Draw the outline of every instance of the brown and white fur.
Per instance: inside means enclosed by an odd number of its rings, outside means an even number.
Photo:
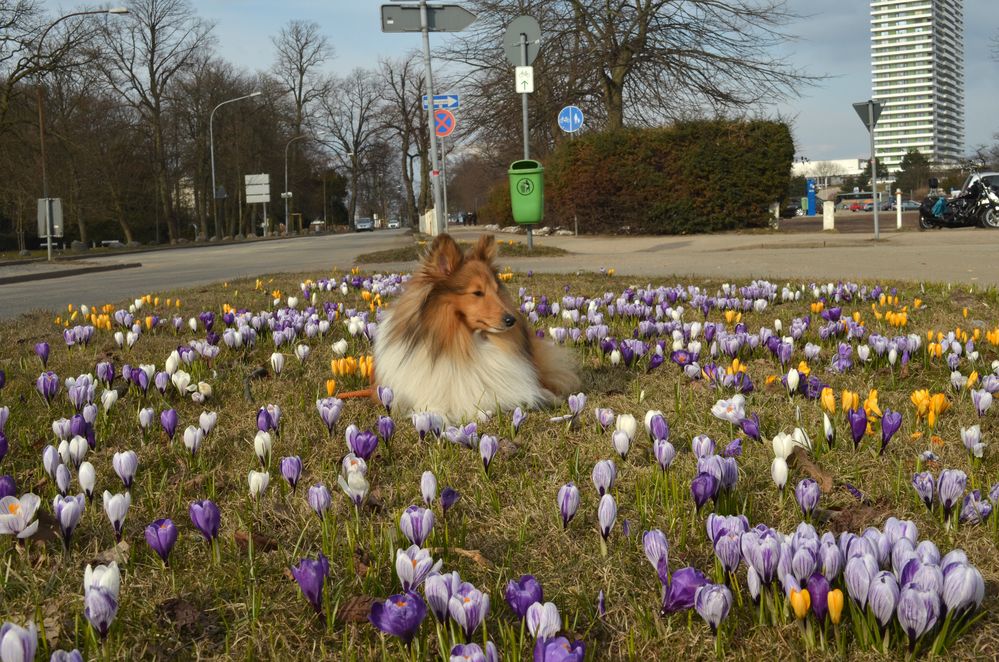
[[[560,399],[578,386],[579,380],[567,352],[535,336],[522,313],[498,277],[493,262],[497,251],[494,236],[484,235],[464,256],[456,242],[447,233],[436,237],[422,265],[404,287],[403,292],[379,324],[374,346],[375,383],[392,388],[394,395],[393,410],[406,414],[419,411],[436,412],[452,423],[472,420],[494,410],[510,410],[518,406],[535,407]]]

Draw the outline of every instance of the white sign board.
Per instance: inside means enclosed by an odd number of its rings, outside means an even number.
[[[266,203],[270,202],[270,187],[269,174],[256,174],[252,175],[245,175],[246,199],[246,203]]]
[[[516,91],[519,93],[533,93],[534,89],[533,66],[517,66],[515,69]]]
[[[52,230],[52,238],[63,238],[63,215],[61,199],[57,198],[51,198]],[[42,198],[37,200],[37,234],[39,238],[44,238],[48,237],[46,205],[47,199]]]

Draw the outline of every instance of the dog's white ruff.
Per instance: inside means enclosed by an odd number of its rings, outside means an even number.
[[[437,412],[452,424],[474,420],[484,412],[497,409],[507,411],[519,406],[536,407],[544,403],[551,395],[541,387],[534,365],[521,355],[503,351],[485,334],[474,334],[472,355],[469,359],[458,361],[446,356],[432,357],[428,342],[422,339],[411,349],[406,345],[387,342],[391,335],[392,316],[390,312],[380,321],[374,344],[374,359],[377,384],[391,388],[394,394],[393,409],[405,415],[422,411]]]

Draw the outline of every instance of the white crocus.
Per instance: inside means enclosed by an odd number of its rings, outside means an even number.
[[[84,461],[80,465],[78,471],[78,481],[81,488],[84,491],[88,498],[92,498],[96,482],[96,473],[93,465],[89,462]]]
[[[269,472],[260,472],[251,470],[248,475],[248,482],[250,495],[255,498],[259,498],[264,492],[266,490],[269,483]]]
[[[105,490],[103,494],[103,504],[105,512],[115,531],[116,538],[120,540],[123,523],[131,504],[131,499],[130,492],[120,493],[112,495],[109,490]]]
[[[265,431],[258,431],[254,439],[254,447],[256,455],[260,462],[265,465],[268,464],[272,449],[273,442],[270,434]]]
[[[556,636],[561,629],[561,618],[557,606],[551,602],[544,603],[536,602],[529,606],[526,615],[527,626],[533,637],[537,640],[547,640]]]
[[[203,441],[204,437],[204,432],[200,427],[194,426],[188,426],[185,430],[183,436],[183,443],[192,456],[195,455]]]
[[[786,459],[792,452],[795,445],[795,441],[792,436],[783,432],[781,432],[773,437],[772,442],[773,451],[776,457],[782,459]]]
[[[799,373],[795,368],[791,368],[788,372],[786,376],[787,388],[790,393],[796,392],[799,384],[800,377]]]
[[[171,380],[179,395],[184,396],[186,395],[188,387],[191,382],[191,378],[190,374],[182,370],[178,370],[171,375]]]
[[[332,350],[335,356],[341,357],[345,355],[348,349],[348,341],[342,338],[336,342],[332,346]]]
[[[622,431],[627,435],[629,442],[634,439],[637,429],[637,422],[633,415],[629,414],[619,414],[616,418],[616,423],[615,427],[617,431]]]
[[[110,564],[92,566],[88,564],[85,570],[83,586],[84,586],[84,594],[92,588],[97,587],[105,589],[117,600],[119,596],[120,586],[120,573],[119,568],[116,562],[112,561]]]
[[[18,498],[11,496],[0,498],[0,535],[14,535],[18,538],[23,539],[32,536],[37,530],[39,525],[38,521],[32,521],[40,503],[40,498],[31,492]]]
[[[771,470],[771,475],[774,482],[780,490],[783,490],[788,478],[788,466],[785,459],[781,457],[775,457],[772,463]]]
[[[178,369],[180,362],[179,352],[177,350],[173,350],[165,361],[165,372],[172,376]]]
[[[116,390],[112,389],[105,389],[101,395],[101,402],[105,413],[108,413],[117,401],[118,399],[118,394]]]
[[[280,375],[283,369],[285,363],[285,359],[284,355],[278,352],[274,352],[270,357],[270,363],[273,370],[275,374]]]

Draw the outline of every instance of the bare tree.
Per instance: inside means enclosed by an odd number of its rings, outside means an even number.
[[[179,237],[179,224],[172,202],[173,187],[170,176],[171,149],[165,141],[167,107],[170,94],[178,74],[192,64],[196,55],[211,49],[213,42],[211,35],[212,25],[197,17],[188,0],[129,0],[128,5],[132,20],[107,24],[104,31],[102,67],[107,78],[116,91],[139,111],[152,138],[157,193],[161,212],[166,221],[171,243],[175,243]]]
[[[572,101],[598,102],[606,127],[612,130],[628,124],[649,124],[696,114],[741,111],[763,101],[794,95],[797,86],[813,79],[773,53],[770,47],[791,38],[781,29],[797,16],[788,11],[786,0],[610,0],[472,0],[469,7],[481,17],[452,43],[450,58],[476,68],[475,80],[483,95],[494,95],[498,76],[506,96],[514,95],[501,45],[505,25],[517,14],[529,13],[538,17],[544,33],[534,76]]]
[[[350,171],[350,198],[348,206],[349,224],[353,225],[358,199],[358,182],[365,164],[366,155],[383,129],[376,119],[383,97],[380,80],[372,71],[357,68],[344,78],[333,80],[322,100],[323,120],[329,132],[328,141],[333,147],[341,164]]]
[[[386,129],[398,142],[398,151],[401,161],[402,195],[406,219],[412,224],[417,222],[417,204],[413,188],[415,177],[413,162],[418,158],[421,163],[421,188],[426,189],[429,184],[429,153],[425,147],[428,142],[426,135],[428,131],[422,108],[422,97],[425,93],[425,79],[422,63],[417,55],[399,60],[381,60],[380,65],[380,75],[383,81],[386,102],[383,108],[382,122]],[[426,201],[425,193],[421,198],[421,202]]]

